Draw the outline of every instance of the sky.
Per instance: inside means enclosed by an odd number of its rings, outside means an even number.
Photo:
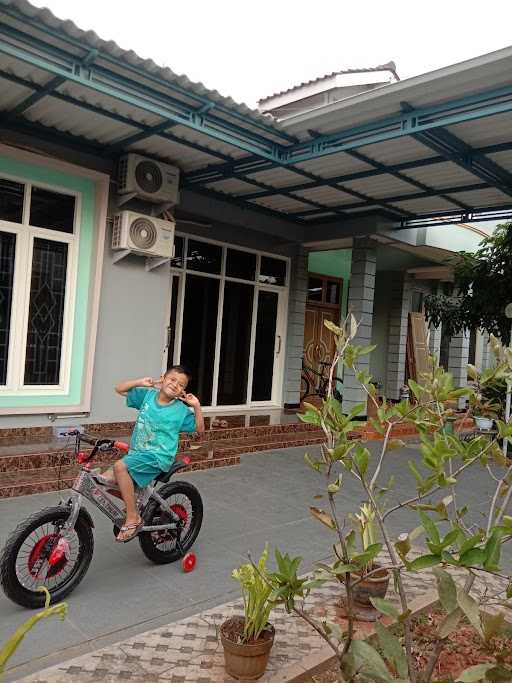
[[[48,8],[61,19],[71,19],[82,29],[93,30],[104,40],[113,40],[124,49],[133,49],[139,56],[152,59],[157,63],[236,100],[255,107],[258,99],[328,73],[348,68],[371,67],[394,60],[401,80],[511,45],[512,2],[508,0],[433,0],[423,3],[400,0],[381,2],[373,0],[219,0],[215,2],[164,0],[86,0],[31,0],[35,5]]]

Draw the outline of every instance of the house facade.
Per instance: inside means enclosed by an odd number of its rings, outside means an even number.
[[[171,363],[184,362],[194,371],[193,386],[209,415],[280,410],[300,404],[301,365],[308,333],[308,308],[314,307],[320,275],[323,309],[352,310],[361,323],[357,336],[361,344],[375,340],[385,349],[371,367],[391,398],[397,397],[404,378],[408,311],[419,305],[417,297],[448,276],[455,214],[474,219],[508,212],[510,129],[478,110],[460,74],[480,74],[478,90],[496,98],[508,84],[512,52],[503,51],[429,76],[439,86],[434,99],[426,102],[424,79],[399,82],[388,64],[383,79],[345,99],[336,94],[310,111],[301,109],[279,122],[161,68],[21,0],[0,0],[0,354],[0,429],[35,429],[58,425],[121,423],[133,418],[112,389],[123,378],[161,374]],[[485,126],[501,165],[496,179],[478,177],[409,134],[405,121],[411,117],[399,111],[404,85],[412,106],[438,108],[440,130],[447,98],[465,109],[460,124]],[[113,248],[113,227],[138,217],[147,218],[138,233],[143,241],[169,227],[174,236],[174,252],[166,256],[152,254],[148,248]],[[151,201],[151,185],[172,166],[180,175],[179,197],[171,201]],[[137,192],[122,192],[121,161],[134,153],[140,161]],[[470,342],[465,339],[450,341],[449,366],[462,376]],[[359,397],[353,378],[344,377],[344,401],[349,408]],[[327,271],[333,253],[335,262],[350,264],[350,278]],[[442,341],[439,330],[429,337],[434,351]],[[438,244],[432,241],[440,228],[444,233]],[[356,150],[364,135],[364,154]],[[450,225],[436,228],[433,219]]]

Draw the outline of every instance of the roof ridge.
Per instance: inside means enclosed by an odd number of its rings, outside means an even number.
[[[302,87],[316,83],[325,79],[331,78],[338,75],[342,75],[362,73],[369,73],[383,71],[391,71],[397,80],[400,80],[396,70],[396,63],[392,60],[384,64],[371,67],[354,68],[338,70],[301,83],[290,87],[290,88],[272,94],[259,99],[258,104],[266,101],[272,98],[286,94]]]

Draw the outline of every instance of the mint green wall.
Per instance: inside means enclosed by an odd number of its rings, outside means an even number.
[[[0,172],[30,182],[52,185],[81,193],[80,237],[77,280],[72,343],[72,360],[69,392],[65,395],[32,396],[28,395],[12,396],[0,396],[0,408],[11,408],[45,406],[71,406],[80,404],[86,347],[87,318],[89,287],[93,246],[95,200],[95,185],[93,181],[74,176],[39,165],[31,164],[0,156]]]
[[[328,276],[343,278],[342,315],[345,316],[347,312],[349,283],[351,270],[352,252],[351,248],[350,249],[335,250],[311,252],[308,257],[308,271],[311,273],[316,273]]]

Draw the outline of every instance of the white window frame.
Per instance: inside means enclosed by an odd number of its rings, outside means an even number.
[[[188,274],[220,280],[218,303],[214,369],[212,385],[212,404],[204,407],[206,412],[226,412],[250,408],[280,408],[283,387],[285,364],[287,320],[290,282],[290,258],[284,256],[233,244],[176,231],[175,236],[183,239],[183,256],[187,253],[189,240],[215,245],[222,248],[220,274],[207,273],[193,269],[187,269],[185,259],[182,267],[170,267],[169,303],[172,301],[173,276],[179,276],[174,349],[166,348],[163,359],[162,372],[166,370],[168,354],[173,354],[173,363],[178,364],[180,359],[186,278]],[[237,405],[218,405],[217,400],[222,332],[222,319],[225,282],[233,282],[254,286],[253,308],[251,328],[251,344],[249,360],[246,403]],[[279,294],[276,330],[276,343],[280,337],[280,352],[274,358],[274,367],[271,399],[263,401],[251,401],[253,377],[257,314],[257,304],[259,291],[270,291]],[[246,280],[226,275],[227,249],[256,254],[256,271],[254,280]],[[285,285],[275,285],[258,282],[262,256],[286,262]],[[167,320],[170,320],[171,303]]]
[[[22,395],[39,396],[67,394],[69,390],[71,370],[73,329],[78,268],[78,255],[80,239],[81,193],[60,186],[30,181],[18,176],[2,173],[0,177],[23,185],[25,189],[22,222],[18,223],[0,220],[0,231],[14,233],[16,237],[15,258],[8,353],[6,384],[0,386],[0,396],[18,396]],[[59,381],[57,385],[26,385],[24,382],[33,251],[34,239],[38,238],[67,244],[66,286],[64,305]],[[75,207],[73,233],[31,226],[29,222],[31,195],[33,186],[75,198]]]

